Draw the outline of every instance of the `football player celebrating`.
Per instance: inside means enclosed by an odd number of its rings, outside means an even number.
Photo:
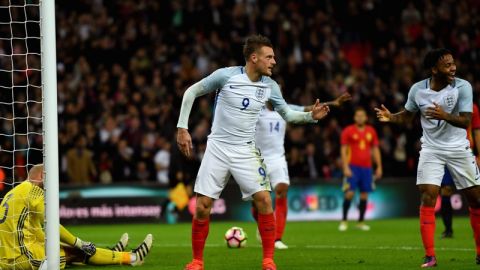
[[[270,183],[262,157],[255,145],[255,130],[259,115],[268,100],[287,122],[302,123],[314,123],[328,114],[329,108],[317,100],[311,112],[299,112],[291,110],[283,98],[278,84],[271,78],[272,70],[276,63],[272,45],[268,38],[258,35],[247,37],[243,52],[246,62],[246,66],[237,66],[218,69],[207,77],[189,87],[184,94],[178,124],[177,143],[182,153],[189,157],[192,151],[192,144],[191,137],[188,131],[188,120],[192,105],[196,97],[218,90],[216,100],[215,113],[210,135],[208,136],[207,147],[199,169],[194,189],[196,196],[196,208],[192,223],[192,240],[193,260],[186,266],[187,270],[204,270],[203,252],[209,229],[209,217],[214,199],[218,199],[231,175],[240,187],[244,200],[253,200],[259,213],[258,218],[258,225],[262,240],[263,254],[262,270],[275,270],[276,266],[273,260],[275,236],[275,221],[270,194]]]
[[[417,185],[421,194],[420,219],[420,230],[425,251],[424,263],[420,267],[427,268],[437,266],[434,245],[435,221],[435,205],[446,166],[452,177],[457,189],[462,190],[466,197],[470,207],[470,218],[475,240],[477,257],[476,262],[480,265],[480,176],[475,157],[470,148],[466,130],[470,124],[473,106],[472,97],[472,87],[468,81],[455,77],[456,67],[452,53],[445,49],[436,49],[427,53],[424,59],[424,66],[431,75],[431,77],[416,83],[410,89],[405,109],[397,113],[392,113],[383,105],[379,108],[375,108],[379,121],[396,123],[401,124],[411,122],[416,112],[420,111],[421,123],[423,134],[421,140],[422,146],[420,154],[417,172]]]

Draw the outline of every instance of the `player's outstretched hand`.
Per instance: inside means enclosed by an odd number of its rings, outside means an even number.
[[[313,107],[311,112],[312,114],[312,118],[316,120],[320,120],[326,116],[327,114],[328,116],[329,108],[327,105],[323,104],[322,105],[318,99],[317,99]]]
[[[339,107],[343,105],[343,103],[344,103],[351,100],[352,99],[351,95],[347,92],[345,93],[344,93],[335,99],[333,105]]]
[[[445,115],[446,113],[437,103],[433,102],[434,107],[428,107],[425,111],[425,116],[430,119],[443,120],[445,120]]]
[[[375,112],[376,110],[377,119],[381,122],[390,122],[391,118],[391,113],[382,103],[381,108],[374,108]]]
[[[192,144],[192,140],[190,135],[187,129],[182,128],[178,128],[177,133],[177,144],[180,150],[186,157],[190,158],[192,154],[192,148],[193,150]]]

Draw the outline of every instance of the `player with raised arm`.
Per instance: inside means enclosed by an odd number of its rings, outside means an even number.
[[[271,102],[274,107],[287,122],[302,123],[314,123],[328,114],[328,106],[323,105],[317,100],[311,112],[298,112],[290,109],[283,98],[278,84],[271,78],[273,68],[276,64],[272,45],[268,38],[258,35],[254,35],[247,38],[243,49],[246,65],[223,68],[219,69],[200,81],[189,87],[184,94],[178,124],[177,143],[182,153],[188,157],[192,155],[192,144],[190,135],[188,131],[188,120],[192,105],[196,97],[218,90],[216,99],[215,114],[205,153],[199,170],[194,189],[196,193],[196,208],[192,223],[192,242],[193,260],[184,268],[188,270],[199,270],[204,269],[203,254],[205,243],[209,229],[209,217],[214,198],[218,200],[231,175],[240,187],[244,201],[253,199],[258,211],[258,225],[262,240],[263,254],[262,270],[275,270],[276,266],[273,260],[275,235],[275,221],[270,194],[271,189],[268,176],[261,156],[255,145],[255,131],[260,112],[266,101]]]
[[[0,269],[5,270],[13,269],[34,270],[39,269],[45,257],[45,234],[43,229],[44,213],[43,165],[35,165],[30,169],[28,179],[8,192],[0,204],[0,210],[3,215],[0,220]],[[92,243],[83,241],[72,234],[62,226],[60,226],[60,240],[61,244],[60,251],[60,269],[65,268],[66,264],[75,262],[93,265],[112,265],[119,264],[137,266],[143,264],[145,257],[151,249],[152,241],[152,235],[148,234],[143,242],[135,249],[130,252],[123,252],[128,242],[128,234],[124,234],[119,242],[111,249],[96,248]]]
[[[453,210],[451,202],[451,197],[454,193],[455,185],[451,175],[447,169],[445,169],[445,174],[442,181],[440,193],[441,197],[441,209],[440,211],[445,229],[442,233],[442,238],[453,238],[453,228],[452,224],[453,214]],[[469,140],[471,149],[478,155],[480,152],[480,115],[478,106],[473,102],[473,107],[471,124],[467,130],[467,136]],[[477,161],[478,163],[478,156]]]
[[[281,117],[279,113],[273,110],[269,104],[264,108],[260,114],[256,129],[255,140],[256,144],[260,151],[266,166],[266,171],[271,183],[272,188],[275,194],[275,209],[274,209],[276,225],[275,248],[280,249],[286,249],[289,247],[282,242],[283,233],[285,229],[288,209],[287,193],[290,184],[290,180],[288,171],[288,167],[285,155],[284,141],[286,130],[286,121]],[[344,102],[348,101],[352,98],[348,93],[344,93],[333,101],[323,103],[324,105],[337,107],[341,106]],[[306,106],[289,105],[293,110],[310,112],[314,105]],[[258,212],[253,204],[252,210],[254,218],[258,220]]]
[[[344,196],[342,221],[339,226],[339,231],[345,231],[348,229],[347,216],[355,191],[358,188],[360,192],[359,211],[359,216],[357,228],[361,230],[367,231],[371,228],[364,222],[364,218],[367,206],[368,194],[373,191],[374,182],[382,177],[383,172],[382,167],[382,162],[377,133],[373,127],[367,124],[367,114],[364,108],[357,108],[354,113],[354,124],[345,127],[341,135],[341,158],[343,165],[344,182],[343,185]],[[374,175],[372,168],[372,156],[376,167]]]
[[[469,82],[455,77],[456,67],[452,53],[445,49],[436,49],[427,53],[424,60],[424,66],[432,77],[416,83],[410,89],[404,110],[397,113],[391,113],[382,103],[381,108],[375,108],[379,121],[404,124],[412,121],[417,111],[420,111],[423,134],[421,139],[422,147],[420,154],[417,172],[417,184],[421,195],[420,218],[420,230],[425,251],[425,258],[421,268],[427,268],[437,266],[434,247],[435,221],[435,205],[446,166],[449,171],[457,188],[465,194],[470,207],[470,220],[474,235],[476,247],[476,262],[480,265],[480,176],[475,157],[470,148],[466,130],[470,124],[472,112],[472,88]]]

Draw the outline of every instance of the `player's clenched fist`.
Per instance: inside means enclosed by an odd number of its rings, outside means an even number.
[[[389,122],[391,119],[391,113],[382,103],[380,110],[379,108],[375,108],[376,114],[379,121],[384,122]]]
[[[177,133],[177,144],[180,150],[185,156],[189,158],[191,157],[192,150],[192,148],[193,150],[191,137],[187,129],[182,128],[178,128]]]
[[[312,114],[312,118],[316,120],[319,120],[323,118],[327,115],[329,111],[329,107],[327,105],[321,104],[320,103],[320,102],[317,98],[316,102],[313,107],[311,112]]]

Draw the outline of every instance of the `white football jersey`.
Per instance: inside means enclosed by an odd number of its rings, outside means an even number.
[[[469,146],[466,129],[456,127],[443,120],[429,119],[424,115],[427,108],[432,107],[435,102],[446,112],[457,116],[460,112],[472,112],[473,101],[472,98],[472,88],[469,82],[463,79],[455,78],[454,82],[443,89],[439,91],[434,91],[430,89],[429,79],[423,80],[413,85],[409,91],[408,98],[405,109],[411,112],[421,111],[421,123],[423,131],[423,135],[421,139],[422,148],[429,148],[443,150],[451,150]]]
[[[250,80],[245,72],[244,67],[238,66],[234,67],[222,68],[217,70],[201,81],[202,85],[207,92],[217,90],[217,94],[215,101],[214,117],[211,132],[208,138],[223,142],[230,144],[243,144],[255,141],[255,130],[259,115],[264,106],[266,101],[270,101],[275,108],[284,108],[289,109],[281,94],[280,88],[276,82],[267,76],[262,76],[261,80],[254,82]],[[311,114],[302,114],[301,116],[306,119],[311,119]]]
[[[255,139],[256,145],[260,150],[262,155],[265,159],[271,159],[280,158],[285,156],[284,141],[286,130],[286,121],[282,118],[278,112],[270,110],[266,108],[261,111],[259,119],[257,123]]]
[[[274,159],[281,158],[285,157],[284,140],[286,132],[286,125],[287,123],[278,112],[269,109],[265,107],[261,112],[259,119],[257,123],[255,139],[256,145],[260,150],[263,158],[272,160]],[[303,112],[305,110],[303,106],[289,104],[290,109],[297,111]]]

